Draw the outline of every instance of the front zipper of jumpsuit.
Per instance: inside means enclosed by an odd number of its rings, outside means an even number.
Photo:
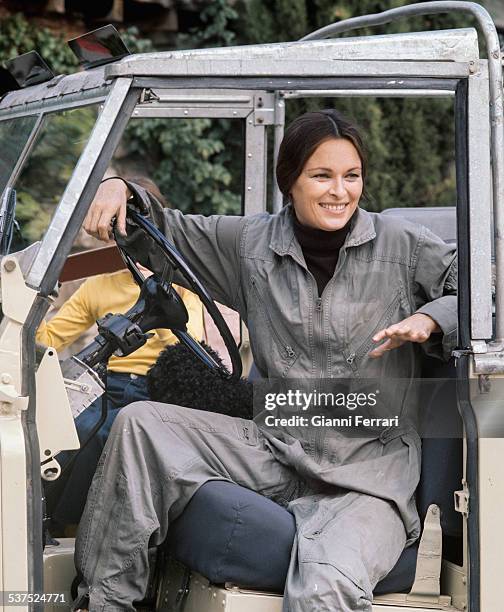
[[[331,338],[326,338],[324,333],[323,316],[323,312],[324,296],[330,283],[337,282],[336,278],[343,265],[347,255],[342,247],[339,255],[338,262],[331,278],[322,291],[322,296],[318,297],[318,287],[314,276],[309,272],[312,283],[315,287],[317,297],[315,301],[314,316],[314,345],[321,348],[317,351],[314,347],[315,355],[315,365],[318,366],[320,380],[331,377],[331,373],[327,371],[327,366],[328,342],[331,342]],[[323,428],[317,428],[315,434],[315,460],[320,461],[323,455],[324,441]],[[320,382],[316,385],[320,388]]]
[[[324,379],[324,373],[325,357],[326,353],[325,348],[325,344],[323,341],[323,325],[322,302],[322,297],[317,297],[315,302],[314,319],[314,337],[315,335],[315,328],[320,338],[320,342],[316,342],[315,345],[320,345],[322,348],[320,356],[320,363],[319,378]],[[314,450],[315,460],[319,462],[322,458],[323,452],[323,442],[324,442],[321,428],[315,428],[315,441]],[[318,381],[317,384],[318,390],[321,391],[320,384]]]

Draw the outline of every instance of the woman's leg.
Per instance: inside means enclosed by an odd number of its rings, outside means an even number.
[[[406,542],[406,534],[403,522],[394,505],[382,499],[354,492],[343,492],[339,495],[306,497],[293,501],[288,508],[296,515],[297,536],[287,578],[283,612],[372,612],[372,592],[377,583],[390,572],[404,549]]]
[[[296,476],[292,471],[274,459],[266,443],[253,422],[221,415],[151,402],[140,402],[123,409],[116,419],[95,475],[79,530],[76,546],[76,564],[84,579],[78,594],[89,593],[89,610],[133,610],[132,603],[143,597],[148,577],[148,546],[161,544],[166,536],[169,523],[179,515],[199,487],[209,480],[229,480],[272,497],[282,493]]]

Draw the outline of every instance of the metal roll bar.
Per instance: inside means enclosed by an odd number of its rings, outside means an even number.
[[[490,15],[485,8],[474,2],[454,1],[437,1],[418,3],[373,14],[347,19],[321,28],[303,37],[302,41],[322,39],[365,27],[383,25],[408,17],[457,12],[469,13],[476,19],[484,39],[488,58],[489,81],[491,148],[491,159],[493,174],[492,186],[493,198],[495,254],[496,262],[496,342],[504,342],[504,149],[502,59],[497,31]]]

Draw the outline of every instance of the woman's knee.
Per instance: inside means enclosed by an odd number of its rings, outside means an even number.
[[[292,612],[332,612],[336,610],[340,612],[372,612],[372,593],[363,588],[344,573],[330,564],[310,562],[302,564],[301,580],[296,584],[287,584],[288,593],[287,598],[288,604],[287,611]]]
[[[145,444],[148,439],[158,439],[161,430],[164,436],[170,435],[170,430],[175,427],[170,421],[165,419],[159,410],[160,406],[168,410],[180,408],[176,406],[158,404],[148,401],[138,401],[130,404],[119,410],[110,430],[109,438],[116,440],[123,440],[127,438],[138,438],[140,435]]]
[[[149,402],[145,401],[138,401],[130,404],[117,411],[117,414],[111,425],[111,433],[116,433],[123,428],[141,421],[151,416],[156,414]]]

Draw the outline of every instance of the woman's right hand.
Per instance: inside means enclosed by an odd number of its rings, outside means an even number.
[[[109,242],[112,240],[112,221],[114,217],[117,219],[117,229],[120,235],[126,236],[126,205],[131,193],[125,182],[120,179],[113,178],[101,183],[97,191],[94,199],[89,209],[83,224],[85,231],[89,234],[104,241]]]

